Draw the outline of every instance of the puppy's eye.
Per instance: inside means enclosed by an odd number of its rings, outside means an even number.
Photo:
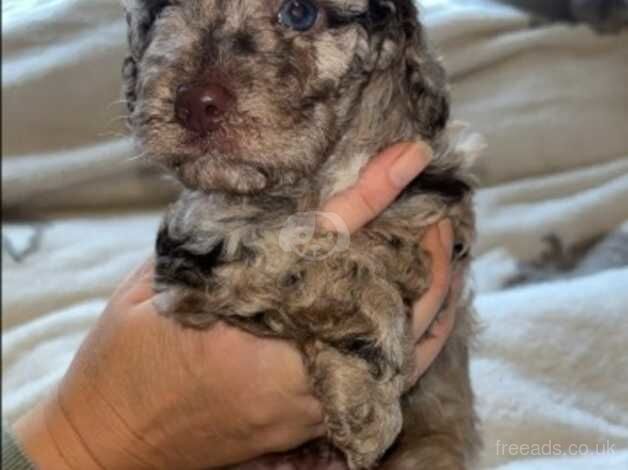
[[[286,0],[282,5],[279,14],[279,22],[285,26],[297,31],[306,31],[312,28],[316,23],[319,13],[318,7],[310,0]]]

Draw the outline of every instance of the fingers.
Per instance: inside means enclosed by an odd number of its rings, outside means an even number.
[[[415,305],[413,309],[412,329],[415,340],[418,341],[426,332],[441,309],[450,289],[451,273],[451,260],[453,252],[453,228],[451,222],[447,219],[429,228],[421,244],[431,254],[431,282],[428,290]]]
[[[312,395],[304,398],[300,398],[300,416],[303,416],[304,421],[303,428],[305,434],[303,442],[306,442],[315,438],[321,437],[325,434],[326,430],[322,405],[320,401]],[[292,418],[293,420],[295,415],[294,414],[286,418],[287,420]],[[295,416],[299,416],[298,412]]]
[[[429,329],[428,333],[424,338],[417,346],[416,350],[414,383],[420,378],[429,368],[441,352],[453,330],[455,325],[458,300],[457,296],[459,295],[462,285],[462,275],[455,275],[451,291],[452,295],[449,300],[447,307],[438,316],[436,320]]]
[[[118,287],[114,293],[113,299],[121,299],[134,305],[141,303],[151,298],[154,294],[153,288],[154,270],[154,258],[150,257],[141,265],[127,276],[123,282]]]
[[[371,221],[393,202],[405,187],[423,170],[427,167],[432,157],[432,151],[427,145],[416,143],[401,143],[387,149],[369,163],[363,171],[358,182],[352,187],[332,197],[324,205],[321,211],[334,213],[342,219],[352,233]],[[320,223],[325,229],[334,230],[324,218]]]

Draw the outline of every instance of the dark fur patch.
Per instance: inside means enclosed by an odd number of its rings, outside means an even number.
[[[402,240],[398,237],[394,235],[388,240],[389,245],[395,249],[400,249],[402,246]]]
[[[401,194],[400,198],[415,196],[422,193],[437,194],[447,201],[448,204],[453,204],[461,201],[472,189],[470,185],[462,179],[451,173],[437,173],[429,170],[421,174],[408,185]]]
[[[257,45],[254,38],[252,34],[243,31],[239,31],[234,35],[233,40],[233,52],[236,54],[249,55],[253,54],[257,52]]]
[[[337,343],[334,346],[343,353],[359,357],[369,364],[372,375],[376,379],[381,378],[383,371],[382,362],[386,361],[385,360],[384,352],[371,341],[359,337],[355,337]]]
[[[122,73],[124,81],[124,96],[129,113],[133,112],[137,97],[136,93],[137,69],[136,61],[130,56],[127,56],[123,62]]]
[[[289,272],[284,276],[280,279],[280,283],[281,287],[288,288],[293,288],[298,284],[303,281],[304,273],[302,272]]]
[[[146,9],[147,15],[144,21],[139,24],[141,31],[142,36],[146,36],[152,27],[152,26],[159,15],[163,10],[170,2],[170,0],[144,0],[146,4]]]
[[[347,26],[353,24],[359,24],[365,28],[369,33],[374,33],[383,29],[391,14],[391,10],[387,7],[383,6],[381,1],[377,0],[371,0],[369,3],[369,8],[367,12],[353,14],[332,9],[327,10],[328,28],[335,29]]]
[[[470,255],[471,247],[462,242],[458,242],[454,244],[453,251],[453,259],[456,261],[461,261],[467,259]]]
[[[440,87],[436,91],[427,87],[425,82],[421,80],[417,81],[411,77],[417,72],[409,68],[408,73],[408,80],[412,83],[411,88],[418,101],[422,103],[419,113],[421,122],[424,123],[423,136],[428,139],[432,139],[445,128],[450,116],[450,109],[449,98],[447,94],[442,92]],[[430,75],[436,75],[431,72]]]
[[[219,242],[208,253],[197,254],[185,249],[186,240],[177,240],[171,237],[166,229],[161,229],[157,237],[156,246],[157,261],[156,270],[157,280],[163,279],[170,283],[183,285],[197,288],[203,286],[211,276],[213,270],[219,263],[223,248],[223,241]]]

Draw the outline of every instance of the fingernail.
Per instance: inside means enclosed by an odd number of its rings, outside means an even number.
[[[408,145],[398,158],[390,169],[389,176],[392,183],[398,188],[403,188],[408,184],[428,165],[432,158],[433,153],[430,147],[425,144],[417,142]]]
[[[439,222],[438,226],[440,239],[444,247],[447,251],[448,259],[452,259],[453,255],[454,236],[452,223],[448,218]]]

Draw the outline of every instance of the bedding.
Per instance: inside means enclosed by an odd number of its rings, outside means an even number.
[[[476,304],[482,326],[472,364],[472,373],[486,444],[480,467],[488,469],[628,469],[628,263],[628,53],[628,32],[599,36],[585,26],[555,25],[531,26],[531,20],[521,12],[489,1],[430,1],[425,8],[426,23],[451,75],[455,117],[469,122],[486,136],[489,147],[476,168],[481,184],[477,200],[479,228],[474,275],[478,295]],[[14,420],[59,380],[81,341],[119,280],[150,253],[163,206],[177,193],[177,186],[137,160],[122,123],[123,105],[119,101],[119,72],[124,50],[124,25],[117,0],[40,0],[33,2],[3,1],[3,138],[2,319],[3,415]]]

